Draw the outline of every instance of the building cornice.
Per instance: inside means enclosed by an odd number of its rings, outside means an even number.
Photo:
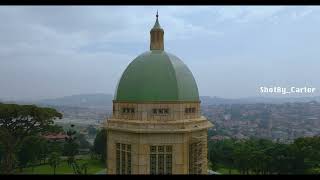
[[[205,117],[201,117],[201,118],[189,120],[166,121],[139,121],[115,119],[108,119],[105,126],[107,130],[111,130],[127,132],[136,133],[185,133],[195,131],[204,130],[213,127],[213,124],[206,119]]]

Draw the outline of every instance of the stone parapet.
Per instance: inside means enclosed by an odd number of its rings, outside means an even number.
[[[195,131],[205,129],[207,129],[213,126],[206,118],[202,116],[201,118],[195,119],[179,120],[166,122],[156,121],[143,122],[138,120],[130,120],[130,121],[122,119],[108,119],[106,122],[106,128],[108,129],[131,132],[140,133],[178,133]]]

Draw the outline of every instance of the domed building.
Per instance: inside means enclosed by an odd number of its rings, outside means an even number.
[[[131,62],[123,73],[118,83],[113,102],[113,116],[106,121],[107,137],[107,174],[207,174],[207,131],[212,125],[205,117],[201,116],[199,95],[196,82],[191,72],[185,64],[176,56],[164,50],[164,32],[159,23],[157,13],[155,25],[150,32],[150,51],[143,53],[137,57]]]

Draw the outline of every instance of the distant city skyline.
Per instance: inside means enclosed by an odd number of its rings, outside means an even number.
[[[313,94],[269,95],[272,96],[320,96],[320,82],[318,78],[320,63],[319,59],[320,55],[319,47],[320,7],[314,6],[98,6],[11,6],[1,6],[0,11],[0,21],[5,22],[0,28],[0,100],[41,99],[53,98],[79,94],[104,93],[113,95],[118,81],[127,65],[140,54],[149,50],[149,32],[154,23],[157,9],[159,10],[159,20],[165,31],[165,50],[173,53],[182,59],[192,72],[196,80],[200,96],[213,96],[225,98],[238,98],[260,96],[270,96],[260,93],[260,87],[306,87],[317,88]]]

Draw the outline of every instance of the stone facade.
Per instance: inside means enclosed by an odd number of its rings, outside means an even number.
[[[150,150],[151,146],[168,146],[172,147],[171,170],[168,174],[207,174],[207,129],[213,125],[207,119],[200,115],[200,102],[184,102],[179,103],[175,102],[157,103],[136,103],[114,102],[113,116],[106,121],[106,128],[108,132],[107,159],[108,174],[122,174],[117,168],[117,163],[122,160],[117,158],[117,143],[130,145],[130,160],[124,158],[126,168],[128,168],[127,162],[130,162],[130,174],[151,174],[151,169]],[[192,152],[190,153],[191,145],[196,143],[196,162],[191,163],[190,159]],[[167,113],[158,114],[154,114],[154,109],[168,109]],[[197,166],[198,171],[192,171],[190,166]],[[157,160],[155,163],[159,163]],[[128,172],[124,172],[126,175]],[[162,172],[165,174],[168,172]]]

